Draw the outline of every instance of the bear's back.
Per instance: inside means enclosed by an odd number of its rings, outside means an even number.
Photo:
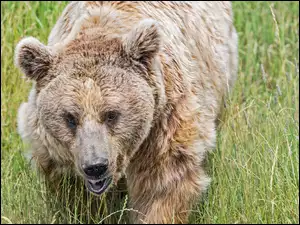
[[[48,45],[65,44],[78,37],[81,32],[89,33],[95,38],[104,34],[121,37],[140,21],[149,18],[157,21],[162,35],[162,50],[160,54],[164,66],[167,72],[166,76],[172,76],[168,78],[172,86],[180,85],[182,90],[172,91],[166,94],[175,98],[180,97],[180,92],[188,91],[193,93],[201,99],[201,105],[206,105],[214,102],[213,107],[216,111],[218,107],[217,99],[221,99],[226,92],[232,85],[235,79],[237,67],[237,36],[232,23],[231,2],[180,2],[172,1],[160,2],[162,1],[148,2],[139,1],[133,2],[119,2],[115,1],[107,2],[88,1],[86,2],[71,2],[65,9],[50,34],[48,41]]]

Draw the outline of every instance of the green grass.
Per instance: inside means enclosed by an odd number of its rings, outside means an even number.
[[[212,179],[211,186],[201,202],[196,205],[190,218],[190,223],[299,223],[299,83],[299,2],[234,2],[233,7],[235,19],[234,23],[239,34],[239,73],[237,82],[223,112],[218,130],[217,148],[208,157],[207,169]],[[19,105],[27,99],[31,84],[22,79],[21,73],[14,67],[13,60],[14,49],[18,41],[25,36],[33,36],[45,43],[52,27],[67,3],[63,2],[1,2],[1,193],[1,223],[55,223],[65,221],[71,223],[81,223],[69,212],[65,214],[48,209],[45,202],[45,187],[23,157],[24,147],[16,129],[16,118]],[[119,205],[120,210],[126,206],[122,200]],[[106,217],[105,213],[97,222]]]

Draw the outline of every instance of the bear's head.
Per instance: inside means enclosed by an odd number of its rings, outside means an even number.
[[[59,51],[53,47],[44,45],[36,39],[31,37],[22,39],[16,47],[15,58],[15,63],[28,78],[36,82],[28,102],[19,109],[19,132],[22,137],[36,143],[35,148],[45,148],[56,164],[71,164],[77,173],[85,179],[87,188],[93,193],[100,194],[104,192],[112,181],[116,182],[126,170],[131,158],[148,135],[152,125],[157,105],[157,80],[161,79],[156,65],[157,57],[160,47],[160,35],[158,27],[154,21],[144,20],[122,37],[114,37],[100,36],[93,38],[84,35],[77,39],[71,41]]]

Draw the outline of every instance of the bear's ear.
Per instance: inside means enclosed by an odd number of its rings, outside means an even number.
[[[161,37],[158,26],[156,21],[152,19],[144,19],[137,25],[124,37],[123,44],[126,53],[132,58],[139,61],[144,62],[154,57],[160,48],[161,41]]]
[[[20,68],[27,77],[36,81],[38,81],[48,74],[47,73],[53,61],[53,57],[49,49],[39,41],[32,37],[28,37],[21,40],[17,45],[15,51],[15,65]]]

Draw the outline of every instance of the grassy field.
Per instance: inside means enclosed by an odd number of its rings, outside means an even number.
[[[207,170],[213,180],[206,195],[192,211],[190,223],[299,223],[299,62],[299,2],[233,2],[236,29],[239,34],[239,73],[235,88],[227,102],[220,120],[217,147],[208,157]],[[14,49],[18,41],[25,36],[33,36],[45,43],[52,27],[67,3],[63,2],[1,2],[1,223],[56,223],[60,222],[81,223],[70,212],[66,214],[46,208],[44,186],[22,155],[25,147],[17,133],[16,126],[17,110],[22,101],[26,101],[31,84],[22,79],[22,74],[14,67],[13,60]],[[127,206],[120,202],[119,209]],[[106,214],[95,222],[103,220]],[[121,216],[122,212],[115,214]]]

